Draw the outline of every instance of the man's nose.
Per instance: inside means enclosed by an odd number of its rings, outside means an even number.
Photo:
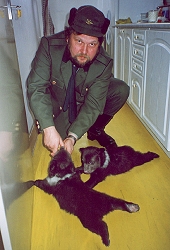
[[[87,54],[88,46],[87,44],[83,44],[81,48],[81,53],[86,54]]]

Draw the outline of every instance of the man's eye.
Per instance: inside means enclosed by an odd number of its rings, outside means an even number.
[[[82,43],[82,41],[81,40],[77,40],[78,43]]]
[[[90,42],[89,47],[94,48],[99,44],[97,43],[91,43]]]

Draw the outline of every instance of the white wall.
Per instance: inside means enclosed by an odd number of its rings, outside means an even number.
[[[64,29],[64,26],[67,25],[67,22],[70,9],[74,7],[77,8],[78,8],[83,5],[92,5],[99,9],[103,12],[106,17],[107,15],[107,11],[110,10],[111,10],[113,14],[114,2],[114,0],[76,0],[72,1],[68,0],[60,1],[62,0],[49,0],[50,6],[50,10],[55,28],[55,32],[58,32]]]
[[[141,19],[140,17],[140,13],[145,13],[149,11],[149,10],[153,10],[157,8],[156,7],[163,4],[163,1],[161,0],[143,0],[139,1],[133,0],[119,0],[119,18],[122,19],[122,18],[124,19],[130,17],[132,21],[132,22],[136,22]]]
[[[42,31],[41,10],[41,1],[37,0],[11,0],[11,4],[14,5],[20,5],[21,7],[22,14],[20,18],[16,19],[14,15],[13,23],[15,38],[17,50],[20,71],[24,97],[25,106],[27,118],[29,133],[31,129],[33,123],[33,119],[28,107],[26,87],[26,81],[31,68],[31,63],[32,61],[38,46],[40,39],[42,35]]]

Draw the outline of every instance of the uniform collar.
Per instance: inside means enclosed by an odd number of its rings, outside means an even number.
[[[68,48],[68,46],[66,46],[62,59],[63,62],[66,63],[70,60],[70,52]]]

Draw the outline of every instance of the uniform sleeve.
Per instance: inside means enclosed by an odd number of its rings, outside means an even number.
[[[82,105],[78,115],[76,119],[70,128],[70,131],[74,133],[80,138],[83,134],[87,132],[89,128],[93,125],[97,118],[99,114],[102,114],[105,106],[108,88],[112,74],[113,61],[111,59],[109,63],[103,72],[101,72],[101,75],[95,79],[95,80],[89,89],[87,95],[86,95],[84,104]]]
[[[53,111],[50,92],[49,90],[50,84],[50,73],[51,59],[49,51],[49,47],[47,38],[43,37],[41,40],[39,47],[37,51],[34,59],[32,63],[32,69],[28,77],[27,83],[28,85],[28,98],[31,109],[36,119],[39,121],[41,129],[43,129],[50,126],[54,126],[53,117]]]

